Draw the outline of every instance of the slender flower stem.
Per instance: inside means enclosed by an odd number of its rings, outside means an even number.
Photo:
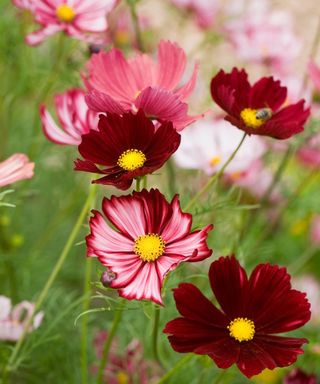
[[[152,337],[152,350],[154,359],[162,366],[162,363],[159,356],[158,347],[158,333],[160,317],[160,307],[156,305],[154,308],[154,319]]]
[[[32,323],[35,313],[39,310],[47,296],[49,291],[62,267],[71,249],[74,244],[76,237],[82,225],[83,221],[87,214],[95,195],[96,188],[93,184],[81,211],[75,224],[60,255],[51,273],[35,304],[34,311],[32,315],[25,324],[23,332],[19,340],[16,344],[9,359],[6,370],[11,370],[22,346],[29,329]]]
[[[318,249],[314,246],[311,247],[306,249],[306,251],[297,259],[290,265],[289,264],[288,269],[291,275],[295,275],[305,266],[308,261],[310,261],[317,251]]]
[[[148,179],[147,181],[147,176],[146,174],[143,178],[143,183],[142,188],[147,189],[147,183]]]
[[[245,132],[243,136],[235,150],[219,171],[212,176],[204,187],[194,196],[184,208],[184,212],[190,210],[202,195],[212,186],[214,182],[220,178],[223,174],[228,165],[229,165],[236,155],[237,154],[245,139],[247,134]]]
[[[131,16],[132,20],[138,47],[138,49],[142,52],[144,52],[144,47],[142,39],[138,16],[137,14],[136,7],[137,0],[127,0],[127,3],[130,9]]]
[[[82,384],[88,384],[88,369],[87,371],[88,364],[87,353],[88,339],[87,334],[88,336],[88,316],[83,316],[81,324],[81,351],[80,360],[81,370]],[[90,305],[90,284],[92,268],[92,258],[88,257],[86,261],[85,275],[84,290],[84,298],[82,310],[85,312],[89,309]]]
[[[104,371],[108,363],[108,360],[110,348],[114,337],[116,333],[122,317],[122,314],[126,304],[126,300],[122,299],[118,308],[115,309],[115,314],[111,328],[110,332],[108,334],[107,339],[104,346],[101,359],[100,362],[97,377],[97,384],[102,384],[103,382]]]
[[[176,363],[171,369],[171,370],[166,373],[157,383],[157,384],[161,384],[165,383],[173,376],[184,366],[195,356],[192,354],[188,354],[185,356]]]
[[[176,178],[175,169],[172,158],[170,158],[166,163],[167,179],[168,187],[170,195],[170,197],[172,197],[177,193]]]
[[[136,180],[136,189],[135,189],[138,193],[141,189],[141,177],[138,177]]]

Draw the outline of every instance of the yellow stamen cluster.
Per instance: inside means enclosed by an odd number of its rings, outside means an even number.
[[[56,10],[56,14],[59,20],[63,22],[72,22],[74,19],[76,15],[75,10],[74,12],[73,8],[66,4],[62,4],[58,6]]]
[[[259,114],[261,110],[257,109],[246,108],[241,111],[240,115],[246,126],[247,126],[251,128],[258,128],[266,122],[270,117],[270,116],[263,117],[259,117]],[[266,111],[269,109],[265,109]]]
[[[228,328],[230,336],[240,342],[245,341],[249,341],[253,339],[255,332],[255,327],[254,322],[246,318],[237,318],[230,322]]]
[[[165,242],[160,235],[152,233],[148,233],[150,234],[140,236],[135,240],[134,247],[134,252],[139,256],[141,260],[148,262],[156,261],[160,256],[162,256],[165,250]]]
[[[124,151],[119,157],[117,163],[118,166],[127,171],[133,171],[143,166],[146,160],[146,157],[143,152],[137,149],[131,149]]]
[[[221,157],[219,156],[215,156],[211,158],[210,161],[210,165],[214,166],[218,165],[221,161]]]

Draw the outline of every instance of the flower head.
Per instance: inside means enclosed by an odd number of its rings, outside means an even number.
[[[32,178],[34,174],[33,171],[34,167],[34,163],[30,162],[29,158],[25,155],[20,153],[18,153],[11,156],[3,162],[0,162],[0,187],[11,184],[17,181]]]
[[[56,95],[54,101],[61,128],[55,123],[51,115],[43,104],[40,107],[40,116],[44,133],[49,140],[57,144],[78,145],[81,143],[81,136],[88,133],[91,129],[96,130],[98,123],[98,114],[88,109],[85,100],[85,95],[82,89],[70,89],[64,93]]]
[[[279,81],[274,80],[273,77],[263,77],[252,86],[248,81],[246,71],[234,68],[231,73],[226,73],[222,70],[211,80],[211,92],[213,100],[227,113],[225,119],[235,126],[249,134],[268,136],[279,139],[286,139],[304,130],[303,126],[310,114],[310,108],[304,109],[304,100],[300,100],[299,102],[283,107],[286,100],[287,92],[287,88],[282,86]]]
[[[182,283],[174,292],[177,308],[182,316],[167,323],[164,332],[170,334],[169,340],[174,350],[178,352],[193,352],[199,354],[206,354],[213,359],[219,368],[227,368],[236,363],[241,372],[248,377],[258,374],[265,368],[271,369],[288,366],[295,362],[298,354],[303,353],[302,344],[307,342],[307,339],[278,336],[274,334],[287,332],[298,328],[305,324],[310,318],[310,306],[304,293],[291,289],[290,278],[285,268],[268,264],[261,264],[256,267],[249,278],[234,256],[220,258],[211,265],[209,273],[210,285],[221,308],[220,310],[199,291],[193,284]]]
[[[284,384],[317,384],[317,380],[316,375],[312,374],[308,374],[298,368],[297,368],[293,370],[288,374],[287,374],[284,380]]]
[[[176,150],[180,143],[180,136],[172,126],[171,122],[164,123],[157,128],[154,125],[144,114],[141,110],[137,114],[127,113],[122,116],[114,114],[110,114],[106,117],[101,114],[98,126],[98,131],[92,131],[82,136],[82,141],[79,147],[79,151],[85,160],[77,160],[75,163],[75,169],[77,170],[102,174],[104,177],[94,181],[96,183],[113,185],[120,189],[128,189],[132,183],[133,179],[153,172],[161,167],[165,162]],[[96,164],[102,165],[102,168],[98,168]]]
[[[212,228],[212,224],[191,233],[192,216],[181,211],[178,196],[174,197],[171,203],[167,202],[165,198],[158,190],[151,189],[150,191],[135,192],[131,195],[118,197],[105,198],[102,205],[103,213],[115,228],[115,231],[109,227],[100,213],[96,211],[90,221],[91,234],[87,238],[88,255],[98,257],[99,261],[111,271],[116,274],[116,278],[110,282],[110,286],[119,290],[120,296],[130,299],[146,299],[162,304],[161,289],[163,281],[168,272],[184,261],[194,262],[203,260],[211,255],[212,251],[208,249],[206,242],[208,233]]]
[[[34,310],[34,304],[27,301],[24,301],[12,308],[11,301],[10,299],[4,296],[0,296],[0,340],[17,341],[21,336],[24,330],[25,324],[33,314]],[[39,327],[42,321],[43,317],[43,312],[39,312],[39,313],[35,315],[31,326],[28,331],[30,332],[34,330]]]
[[[90,108],[99,112],[123,113],[127,111],[135,111],[141,109],[149,116],[162,121],[172,121],[175,128],[179,130],[203,116],[196,116],[192,117],[187,115],[188,106],[185,101],[191,93],[195,85],[197,70],[196,66],[190,80],[184,86],[177,88],[186,67],[186,56],[183,50],[176,44],[169,41],[160,41],[158,51],[158,62],[154,62],[152,58],[145,54],[140,54],[128,60],[124,57],[121,51],[117,49],[113,49],[108,52],[102,52],[93,55],[88,63],[88,77],[85,81],[90,93],[87,97],[87,102]]]
[[[107,28],[106,14],[111,11],[116,4],[118,0],[81,0],[77,1],[69,0],[36,0],[29,9],[35,16],[35,21],[43,27],[35,32],[28,34],[26,40],[27,44],[34,46],[40,44],[49,36],[62,31],[68,35],[81,40],[90,41],[96,41],[97,38],[93,35],[87,33],[95,33],[104,32]]]

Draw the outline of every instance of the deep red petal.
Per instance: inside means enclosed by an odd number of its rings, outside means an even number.
[[[258,81],[254,84],[250,91],[248,107],[255,109],[263,108],[267,107],[272,109],[273,111],[277,111],[281,107],[285,101],[287,96],[287,88],[280,85],[280,80],[274,80],[273,77],[263,77]]]

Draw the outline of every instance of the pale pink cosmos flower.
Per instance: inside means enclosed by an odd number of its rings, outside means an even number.
[[[311,222],[311,225],[310,238],[314,246],[320,246],[320,215],[318,214],[314,216]]]
[[[26,10],[33,12],[33,11],[35,7],[35,0],[13,0],[13,4],[18,8]]]
[[[320,314],[320,286],[319,282],[314,276],[310,275],[304,275],[294,278],[293,284],[296,290],[301,290],[306,293],[309,301],[311,305],[311,322],[314,324],[319,324]]]
[[[28,157],[24,154],[18,153],[11,156],[3,162],[0,162],[0,187],[8,185],[20,180],[32,178],[34,174],[33,169],[34,171],[34,163],[30,161]]]
[[[27,44],[34,46],[40,44],[48,37],[58,32],[63,32],[74,38],[90,42],[98,42],[96,34],[106,31],[107,27],[106,15],[111,11],[116,4],[118,0],[37,0],[32,3],[32,8],[30,9],[35,16],[35,21],[43,27],[34,32],[27,35],[26,40]]]
[[[216,16],[219,9],[219,0],[171,0],[174,5],[180,8],[185,9],[193,13],[195,17],[197,23],[200,28],[206,29],[212,27],[215,21]]]
[[[282,11],[270,11],[263,9],[259,11],[249,12],[245,14],[240,18],[230,22],[225,27],[228,37],[234,48],[239,58],[248,61],[266,65],[279,73],[286,73],[288,64],[299,55],[302,47],[302,43],[293,30],[292,19],[289,13]]]
[[[310,60],[308,64],[308,73],[311,80],[313,84],[315,89],[319,92],[320,92],[320,69],[317,65],[314,60]]]
[[[304,165],[309,167],[312,168],[319,168],[320,166],[320,134],[317,134],[312,137],[298,150],[297,155],[298,160]]]
[[[98,122],[98,116],[96,112],[89,110],[89,109],[85,101],[85,94],[83,90],[74,88],[76,89],[71,89],[61,94],[56,95],[54,99],[56,111],[60,124],[61,128],[57,125],[45,106],[43,105],[40,106],[40,114],[43,131],[46,137],[51,141],[58,144],[75,145],[79,145],[81,142],[81,136],[88,133],[90,129],[97,130]]]
[[[203,116],[188,116],[188,106],[186,100],[194,89],[197,73],[197,64],[189,81],[184,85],[179,87],[186,65],[186,54],[176,43],[162,40],[159,44],[158,51],[158,61],[156,62],[146,54],[138,54],[130,59],[126,59],[121,51],[117,49],[113,49],[108,52],[100,52],[92,56],[88,63],[88,76],[85,82],[90,93],[86,98],[89,108],[99,112],[107,112],[121,114],[128,111],[136,111],[141,108],[149,117],[164,121],[172,121],[175,128],[179,131],[196,120]]]
[[[179,167],[190,169],[200,169],[209,175],[219,171],[235,150],[243,137],[243,133],[239,130],[235,130],[231,124],[223,119],[215,119],[208,117],[197,122],[192,126],[187,128],[181,132],[181,144],[174,156],[175,161]],[[240,149],[233,160],[228,166],[225,171],[226,174],[238,173],[246,170],[250,164],[262,156],[266,149],[263,140],[257,136],[251,136],[246,138]]]
[[[23,332],[26,323],[34,313],[34,304],[27,301],[22,302],[13,307],[9,298],[5,296],[0,296],[0,340],[13,341],[17,341],[21,336]],[[32,324],[28,330],[30,332],[31,332],[40,326],[44,315],[43,312],[39,312],[39,313],[35,315]]]

